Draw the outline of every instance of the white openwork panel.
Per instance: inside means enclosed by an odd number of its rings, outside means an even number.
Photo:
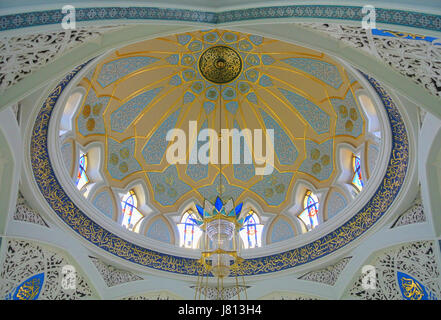
[[[423,205],[420,198],[414,202],[412,206],[401,215],[400,216],[393,225],[393,228],[405,225],[417,223],[421,223],[426,221],[426,217],[425,217]]]
[[[20,81],[32,72],[51,62],[65,53],[69,50],[79,45],[92,40],[107,32],[114,30],[120,27],[110,26],[90,26],[86,28],[80,28],[73,30],[65,30],[58,32],[49,32],[33,34],[28,34],[20,36],[8,36],[0,37],[0,92]]]
[[[128,271],[118,269],[112,266],[105,263],[94,257],[90,257],[90,258],[102,277],[108,287],[112,287],[121,284],[138,280],[142,280],[142,278]]]
[[[19,193],[17,198],[16,209],[13,218],[14,220],[32,223],[47,227],[49,226],[47,224],[44,220],[39,214],[39,213],[34,210],[29,206],[24,198],[20,192]]]
[[[137,295],[130,296],[122,298],[122,300],[179,300],[180,298],[168,292],[155,292],[153,293],[149,293]]]
[[[353,47],[360,49],[381,60],[411,80],[427,89],[430,93],[441,97],[441,45],[436,45],[428,41],[373,35],[370,30],[366,30],[357,26],[346,26],[338,24],[302,23],[302,26],[324,32],[330,36],[336,38]]]
[[[322,300],[321,298],[293,292],[276,292],[276,291],[271,293],[260,298],[262,300]]]
[[[205,300],[235,300],[239,298],[239,300],[245,299],[246,295],[245,290],[250,287],[248,286],[239,285],[239,286],[226,287],[222,288],[212,287],[201,287],[191,286],[196,292],[196,299]]]
[[[435,254],[435,243],[431,241],[422,241],[420,242],[415,242],[391,248],[379,254],[367,264],[372,265],[375,269],[376,278],[374,287],[368,289],[363,283],[363,274],[350,286],[348,292],[350,297],[363,300],[403,300],[397,278],[397,272],[402,272],[415,277],[425,286],[425,290],[434,294],[439,298],[441,294],[441,289],[439,269]]]
[[[337,281],[341,273],[348,263],[352,257],[346,257],[334,264],[326,267],[322,269],[310,272],[300,277],[299,279],[317,282],[333,286]]]
[[[67,258],[56,252],[45,248],[35,243],[18,240],[10,240],[5,244],[7,247],[1,266],[0,281],[0,298],[3,299],[22,283],[27,279],[37,274],[44,273],[44,281],[38,299],[41,300],[70,300],[87,299],[92,297],[92,291],[86,280],[76,271],[75,288],[70,287],[64,290],[62,285],[63,275],[63,267],[70,266]]]

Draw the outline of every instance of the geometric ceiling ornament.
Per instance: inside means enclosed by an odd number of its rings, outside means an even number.
[[[228,83],[237,78],[242,70],[242,60],[238,52],[230,47],[224,46],[214,46],[207,49],[201,56],[199,62],[199,68],[203,77],[212,82],[218,84],[223,84]]]
[[[391,205],[400,189],[406,173],[409,150],[406,129],[397,109],[388,95],[375,80],[366,76],[367,81],[350,82],[345,75],[338,89],[331,88],[323,81],[284,63],[282,59],[310,56],[353,74],[356,79],[363,77],[325,54],[292,44],[233,31],[215,29],[190,32],[142,41],[111,52],[92,64],[79,66],[65,77],[50,94],[36,119],[30,149],[35,180],[43,196],[56,214],[81,237],[112,254],[137,264],[155,269],[182,274],[197,275],[200,270],[194,259],[174,256],[133,244],[117,232],[111,232],[89,217],[66,193],[64,183],[55,178],[54,170],[61,170],[51,160],[47,146],[48,127],[53,109],[61,106],[60,94],[66,95],[71,88],[70,81],[87,90],[96,90],[96,96],[110,98],[100,115],[106,129],[103,133],[84,136],[76,128],[71,139],[83,147],[92,142],[104,147],[103,183],[112,190],[120,190],[140,180],[147,194],[140,201],[160,216],[181,210],[191,199],[200,204],[205,199],[212,201],[220,193],[224,199],[231,197],[237,202],[247,199],[254,201],[261,210],[279,215],[293,203],[293,190],[296,180],[304,180],[318,189],[329,188],[337,176],[339,168],[336,164],[337,148],[340,143],[348,143],[359,149],[366,140],[366,122],[360,122],[363,129],[358,137],[342,135],[336,136],[338,116],[329,100],[328,90],[333,90],[332,98],[344,101],[348,92],[363,89],[363,83],[372,86],[387,113],[392,135],[391,150],[400,150],[399,156],[402,165],[398,168],[389,162],[389,154],[385,153],[381,160],[387,169],[383,180],[379,179],[377,188],[372,189],[373,199],[357,213],[323,237],[318,237],[301,247],[265,257],[245,259],[242,270],[244,275],[263,274],[288,269],[314,260],[336,251],[364,233],[385,213],[384,209]],[[251,175],[250,168],[262,168],[262,155],[253,155],[254,141],[246,141],[248,148],[243,155],[251,153],[251,161],[246,168],[238,170],[233,163],[223,165],[221,171],[218,164],[208,163],[207,167],[189,169],[189,156],[198,152],[200,145],[192,138],[186,138],[186,163],[170,164],[167,159],[167,147],[172,143],[166,139],[169,129],[179,129],[188,135],[193,126],[195,135],[203,128],[212,129],[218,133],[220,129],[248,129],[252,132],[274,130],[275,163],[266,166],[265,175]],[[203,53],[215,46],[227,46],[239,54],[243,62],[240,73],[226,85],[215,84],[203,77],[198,64]],[[140,49],[149,52],[149,56],[159,60],[142,68],[142,72],[133,72],[125,75],[104,89],[93,76],[90,80],[75,77],[82,68],[95,68],[95,76],[104,64],[120,59],[123,51],[124,57],[139,56]],[[111,115],[134,97],[156,89],[159,93],[147,104],[133,105],[137,112],[118,131],[112,130]],[[85,106],[81,102],[76,116]],[[372,208],[377,202],[385,205]],[[57,193],[57,197],[52,196],[49,190]],[[395,174],[387,174],[391,170],[395,170]],[[176,54],[175,59],[166,59]]]

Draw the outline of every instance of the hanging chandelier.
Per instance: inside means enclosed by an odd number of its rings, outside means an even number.
[[[226,296],[225,292],[233,290],[233,294],[240,300],[240,293],[244,291],[246,297],[246,287],[242,275],[242,282],[239,286],[240,265],[243,260],[239,255],[239,240],[238,233],[245,221],[245,216],[242,214],[243,202],[235,206],[232,198],[225,203],[218,196],[213,204],[206,199],[203,207],[196,205],[197,211],[194,221],[201,229],[204,233],[203,239],[201,245],[202,252],[199,262],[203,268],[203,273],[198,279],[195,298],[200,298],[202,293],[208,297],[208,291],[211,291],[210,296],[215,299],[224,299]],[[224,279],[233,273],[236,281],[235,286],[224,288]],[[217,280],[217,286],[208,285],[208,277],[211,276]]]

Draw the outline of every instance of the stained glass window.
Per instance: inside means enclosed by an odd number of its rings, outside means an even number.
[[[137,208],[137,198],[134,191],[130,190],[128,193],[123,196],[121,204],[122,206],[122,213],[123,215],[122,226],[131,231],[139,233],[140,222],[143,216]]]
[[[309,190],[305,193],[305,194],[303,206],[304,209],[301,214],[297,215],[304,224],[307,230],[308,231],[309,231],[316,227],[319,223],[318,216],[319,206],[319,202],[317,196]]]
[[[258,215],[252,210],[250,210],[244,221],[243,225],[239,232],[239,234],[243,242],[245,249],[259,247],[261,246],[261,237],[263,226],[260,222]]]
[[[81,190],[88,182],[89,184],[89,179],[86,173],[87,167],[87,154],[83,153],[80,153],[79,164],[77,177],[76,184],[78,189]]]
[[[196,217],[192,210],[189,210],[184,213],[181,220],[181,223],[178,224],[178,228],[180,236],[180,245],[187,248],[193,248],[193,249],[197,248],[199,240],[202,234],[202,230],[200,229],[198,225],[195,221]]]
[[[361,191],[364,186],[364,183],[362,177],[361,166],[361,162],[360,157],[354,154],[353,153],[352,160],[353,166],[353,170],[352,185],[358,190],[356,191]]]

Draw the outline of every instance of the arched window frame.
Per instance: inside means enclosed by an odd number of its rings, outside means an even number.
[[[73,91],[66,99],[64,103],[63,113],[61,114],[59,130],[59,135],[60,137],[65,135],[72,131],[72,129],[74,126],[73,122],[76,114],[83,102],[86,93],[85,89],[81,87],[76,87]]]
[[[297,216],[304,225],[307,231],[311,230],[318,226],[320,221],[318,216],[320,204],[318,197],[311,190],[307,190],[303,198],[303,211]]]
[[[198,248],[200,239],[203,233],[202,231],[196,222],[196,216],[193,210],[191,209],[185,211],[181,218],[180,222],[178,225],[179,234],[180,238],[180,246],[182,247],[194,249]],[[191,238],[189,239],[189,235]]]
[[[264,225],[260,223],[260,218],[256,212],[252,209],[248,211],[247,217],[246,215],[243,225],[239,231],[239,235],[242,241],[244,249],[249,249],[259,247],[261,247],[262,243],[262,239],[263,229]]]
[[[134,232],[139,233],[139,229],[144,216],[138,209],[138,200],[134,190],[130,189],[126,194],[124,194],[121,200],[122,214],[122,218],[121,225],[128,230]]]

